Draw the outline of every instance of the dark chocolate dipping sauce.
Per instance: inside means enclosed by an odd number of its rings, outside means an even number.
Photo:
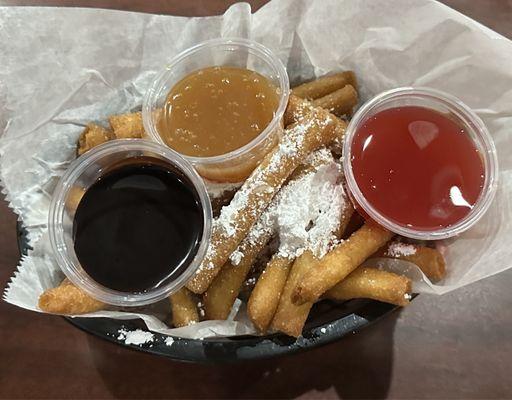
[[[83,269],[98,283],[108,288],[125,292],[142,292],[159,287],[175,279],[184,272],[197,253],[203,231],[203,212],[198,195],[190,181],[182,174],[156,159],[148,158],[138,158],[131,164],[120,166],[107,173],[99,179],[88,189],[78,205],[74,220],[74,248]]]

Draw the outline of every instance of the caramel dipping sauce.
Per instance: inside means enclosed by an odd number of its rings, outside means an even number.
[[[217,66],[198,70],[186,76],[174,86],[168,94],[160,124],[160,135],[167,145],[183,155],[197,157],[210,157],[222,155],[238,149],[251,142],[265,129],[272,120],[278,107],[280,98],[277,87],[261,74],[247,69],[225,66]]]
[[[155,77],[144,98],[142,110],[144,128],[149,139],[165,145],[180,154],[192,165],[202,178],[212,181],[238,183],[243,182],[278,142],[283,133],[283,117],[288,101],[290,90],[287,72],[283,64],[271,50],[257,42],[247,39],[217,38],[200,43],[175,56]]]

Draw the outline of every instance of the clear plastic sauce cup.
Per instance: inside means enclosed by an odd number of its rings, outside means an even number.
[[[114,140],[96,147],[75,160],[70,166],[57,185],[52,198],[49,216],[49,235],[52,249],[59,266],[70,281],[93,297],[105,303],[120,306],[140,306],[156,302],[179,290],[194,274],[204,257],[208,246],[211,233],[212,212],[209,198],[202,179],[188,162],[167,147],[145,139]],[[180,270],[179,274],[170,273],[171,279],[164,284],[141,292],[122,292],[108,288],[93,280],[81,265],[74,248],[74,217],[82,196],[99,178],[121,166],[132,163],[137,165],[137,159],[156,159],[160,165],[169,166],[169,170],[177,171],[187,179],[196,193],[202,209],[203,228],[195,255],[187,267]]]
[[[487,129],[482,121],[468,106],[453,96],[434,89],[404,87],[381,93],[363,105],[356,113],[349,124],[346,133],[343,151],[343,165],[350,196],[358,209],[370,219],[391,231],[406,237],[423,240],[443,239],[457,235],[473,226],[479,220],[489,207],[496,192],[498,176],[498,164],[495,146]],[[355,175],[354,170],[362,158],[359,154],[360,150],[364,153],[366,147],[370,148],[375,145],[375,136],[380,133],[375,122],[379,117],[404,110],[423,111],[432,116],[447,120],[447,126],[458,127],[453,137],[470,146],[465,148],[477,153],[472,159],[482,163],[482,173],[477,176],[480,180],[479,192],[473,204],[466,203],[456,186],[451,186],[450,175],[454,169],[441,176],[436,176],[435,189],[440,194],[440,187],[445,182],[449,190],[448,201],[444,203],[454,207],[466,207],[464,216],[450,224],[428,227],[405,223],[374,205],[380,200],[374,194],[373,201],[368,200],[370,190],[380,190],[382,196],[393,196],[385,191],[386,184],[380,189],[373,185],[375,176],[370,173]],[[410,123],[405,131],[405,139],[410,141],[415,151],[417,146],[422,151],[439,139],[443,132],[430,122],[420,118],[417,122]],[[422,183],[418,173],[418,182],[410,183],[416,178],[415,171],[423,172],[427,167],[419,162],[410,162],[410,170],[401,175],[408,177],[407,186],[401,194],[400,190],[394,190],[394,196],[404,196],[413,184]],[[368,153],[367,157],[371,154],[382,154],[384,158],[366,162],[374,162],[372,173],[380,168],[387,168],[390,157],[405,157],[396,152],[394,154]],[[384,141],[393,141],[400,129],[390,118],[381,132],[387,132]],[[433,220],[439,216],[444,206],[432,204]],[[461,148],[442,148],[443,156],[457,152]],[[383,176],[391,182],[393,170],[383,172]],[[435,153],[429,153],[427,163],[435,159]],[[429,166],[436,173],[436,163]],[[408,199],[408,203],[401,206],[413,208]],[[433,197],[420,196],[433,202]],[[407,210],[400,215],[406,215],[411,210]],[[472,162],[468,165],[473,168],[476,164]],[[461,133],[468,136],[457,138]],[[364,176],[365,182],[359,180]],[[359,132],[365,132],[361,137]],[[447,156],[448,161],[453,156]]]
[[[265,77],[279,89],[279,101],[278,106],[270,123],[251,141],[245,145],[228,153],[216,156],[206,157],[182,156],[193,164],[201,176],[214,181],[225,182],[238,182],[246,178],[264,156],[278,141],[283,129],[283,116],[287,105],[290,90],[288,77],[285,67],[277,57],[266,47],[254,41],[245,39],[215,39],[198,44],[184,51],[171,60],[164,70],[160,72],[147,92],[143,103],[142,114],[145,131],[152,140],[165,145],[158,129],[160,118],[169,93],[176,83],[193,72],[204,68],[216,66],[228,66],[248,69],[257,72]]]

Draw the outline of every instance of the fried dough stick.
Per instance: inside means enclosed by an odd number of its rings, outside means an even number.
[[[277,309],[270,325],[271,328],[279,331],[291,336],[296,337],[300,336],[303,327],[313,303],[305,303],[301,305],[294,304],[292,300],[292,296],[296,286],[301,282],[304,276],[317,261],[318,261],[310,251],[306,251],[294,261],[288,276],[279,301]]]
[[[242,255],[236,266],[229,259],[225,264],[208,289],[204,294],[203,299],[206,319],[223,320],[227,318],[248,274],[252,267],[256,258],[270,239],[271,233],[270,229],[262,229],[256,228],[253,232],[263,232],[260,234],[249,234],[239,246],[236,252]]]
[[[308,101],[293,95],[290,95],[288,104],[283,117],[285,127],[297,123],[303,120],[311,113],[313,109],[313,105]]]
[[[355,271],[350,274],[343,280],[326,292],[324,297],[335,300],[341,300],[341,301],[359,298],[364,298],[371,299],[400,306],[405,306],[409,304],[411,296],[412,283],[409,278],[375,268],[365,267],[358,267]]]
[[[282,185],[304,158],[312,152],[328,144],[341,135],[347,125],[322,109],[315,109],[301,122],[293,125],[285,130],[284,138],[253,172],[238,191],[229,206],[223,208],[218,221],[213,227],[211,241],[207,254],[195,276],[188,282],[187,287],[195,293],[204,293],[228,258],[240,243]]]
[[[177,292],[169,297],[172,313],[172,322],[175,327],[180,327],[187,326],[191,324],[199,322],[199,317],[197,305],[193,295],[189,290],[184,287]]]
[[[306,83],[304,83],[292,89],[292,94],[298,97],[310,100],[318,99],[346,86],[347,85],[352,85],[353,87],[357,87],[357,81],[353,71],[347,71],[339,73],[325,76]]]
[[[90,296],[72,283],[66,278],[58,287],[47,290],[40,295],[38,305],[41,310],[46,312],[59,314],[76,315],[90,313],[104,309],[107,305]]]
[[[363,262],[393,237],[392,233],[376,225],[365,223],[362,227],[328,253],[305,274],[302,280],[295,289],[293,295],[293,301],[300,305],[307,302],[314,302],[325,292],[342,280]]]
[[[410,244],[405,245],[413,249],[412,254],[402,254],[392,250],[394,246],[402,243],[396,242],[392,242],[387,245],[375,253],[372,257],[378,257],[391,258],[408,261],[418,266],[425,275],[433,282],[437,282],[444,278],[446,271],[446,266],[444,258],[438,250],[431,248]]]
[[[272,258],[268,263],[258,280],[250,296],[247,307],[249,317],[258,330],[262,332],[266,331],[271,321],[278,306],[280,298],[294,260],[274,254]]]
[[[409,304],[412,283],[409,278],[375,268],[359,267],[342,281],[325,293],[325,297],[334,300],[348,300],[358,298],[367,298],[402,306]],[[271,327],[291,336],[298,337],[301,333],[313,303],[309,302],[299,305],[293,303],[291,297],[294,288],[318,260],[309,253],[305,253],[294,262],[276,313],[272,321]]]
[[[142,138],[145,133],[143,125],[142,116],[142,112],[137,112],[133,113],[129,113],[109,116],[109,122],[114,133],[117,139],[136,138]]]
[[[113,132],[101,126],[92,123],[87,125],[83,132],[81,134],[79,138],[77,152],[78,155],[81,155],[98,145],[108,141],[115,138]]]
[[[352,113],[353,108],[358,104],[358,93],[352,85],[346,85],[346,86],[320,98],[313,101],[312,105],[316,107],[321,107],[339,117]]]
[[[271,327],[292,336],[298,336],[302,331],[303,326],[307,319],[310,310],[313,304],[312,302],[299,305],[293,304],[291,296],[296,285],[301,281],[303,276],[308,270],[318,260],[310,253],[306,252],[297,259],[291,266],[288,277],[283,284],[282,294],[280,297],[277,309],[279,313],[274,309],[272,312],[274,314]],[[339,238],[343,237],[347,229],[355,211],[351,203],[347,201],[346,205],[342,211],[342,215],[340,225],[338,229],[337,236]]]

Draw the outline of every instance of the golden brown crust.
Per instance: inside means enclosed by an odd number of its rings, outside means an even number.
[[[292,89],[292,95],[309,100],[317,99],[344,87],[347,85],[352,85],[355,89],[357,86],[357,82],[355,74],[353,71],[344,71],[344,72],[328,75],[300,85]]]
[[[321,107],[339,117],[352,114],[354,108],[358,102],[358,96],[357,92],[352,85],[346,85],[346,86],[320,98],[313,101],[312,105],[316,107]]]
[[[114,138],[113,132],[101,126],[91,123],[86,126],[79,138],[77,152],[78,155],[81,155],[88,151],[94,147],[97,146]]]
[[[192,293],[187,288],[183,288],[169,297],[172,313],[172,322],[175,327],[180,327],[187,326],[191,324],[199,322],[199,315],[196,301]]]
[[[270,324],[277,309],[282,292],[286,283],[293,260],[274,255],[265,268],[258,280],[250,296],[247,307],[248,313],[250,319],[259,331],[265,332]]]
[[[313,106],[310,102],[299,97],[295,96],[292,93],[289,97],[289,101],[283,117],[284,122],[284,126],[287,127],[295,123],[301,122],[303,120],[313,111]]]
[[[77,287],[66,278],[58,287],[47,290],[42,294],[40,295],[38,305],[41,310],[46,312],[58,314],[75,315],[89,313],[101,310],[105,308],[105,304],[93,298]]]
[[[143,125],[142,114],[141,112],[136,112],[134,113],[130,113],[114,115],[110,116],[108,119],[115,136],[117,139],[136,138],[142,138],[145,133]]]
[[[401,306],[405,306],[409,304],[412,285],[411,280],[407,277],[374,268],[364,267],[359,267],[331,289],[325,293],[325,297],[328,298],[341,301],[359,298],[366,298]]]
[[[325,292],[342,280],[378,249],[392,238],[394,234],[376,225],[365,223],[365,225],[336,247],[327,254],[317,263],[312,267],[297,286],[293,294],[293,300],[299,304],[307,302],[314,302]]]
[[[418,266],[425,275],[433,282],[437,282],[444,278],[446,274],[446,266],[444,258],[438,250],[428,247],[409,244],[406,245],[414,248],[414,254],[407,255],[391,253],[387,250],[396,242],[392,242],[387,245],[375,253],[372,257],[381,257],[398,259],[411,262]]]

